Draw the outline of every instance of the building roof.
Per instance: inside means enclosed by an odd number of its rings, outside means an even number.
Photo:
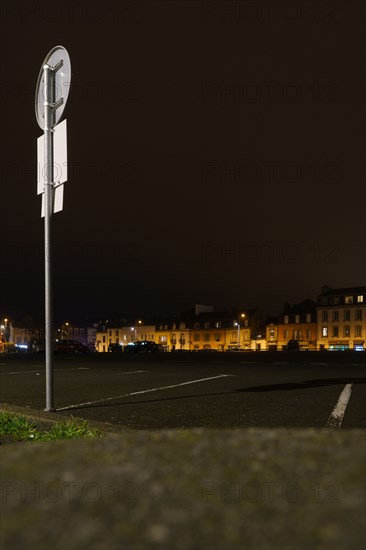
[[[366,286],[361,286],[357,287],[353,287],[339,288],[335,289],[330,287],[323,287],[320,296],[337,295],[344,295],[351,294],[349,295],[358,294],[366,294]]]

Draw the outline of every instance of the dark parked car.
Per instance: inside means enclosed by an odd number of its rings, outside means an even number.
[[[44,353],[45,351],[45,340],[41,339],[37,339],[33,341],[31,348],[32,353],[37,354]]]
[[[135,341],[137,342],[127,344],[124,348],[124,352],[129,353],[146,353],[163,352],[164,348],[160,345],[152,341]]]
[[[294,339],[290,340],[289,340],[287,344],[287,351],[299,351],[300,349],[299,343],[298,340]]]
[[[123,348],[121,344],[117,343],[110,343],[108,347],[108,352],[122,352],[123,350]]]
[[[55,353],[69,353],[78,354],[87,353],[89,350],[89,348],[80,342],[75,340],[65,340],[61,339],[55,341],[54,345],[54,349]]]

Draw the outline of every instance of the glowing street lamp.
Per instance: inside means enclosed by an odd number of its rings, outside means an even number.
[[[241,326],[240,323],[240,319],[244,319],[245,318],[245,314],[243,313],[241,313],[239,319],[239,321],[234,323],[234,326],[237,326],[238,334],[238,347],[239,351],[241,347],[240,344],[240,330]]]
[[[136,323],[134,328],[135,336],[135,342],[137,339],[136,325]],[[141,320],[138,320],[137,323],[138,326],[141,326],[142,322]]]

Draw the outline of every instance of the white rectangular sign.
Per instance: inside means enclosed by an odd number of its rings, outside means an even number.
[[[54,165],[54,181],[55,187],[58,186],[62,187],[61,184],[67,181],[67,129],[66,120],[54,127],[54,149],[53,153]],[[44,136],[42,136],[37,139],[37,158],[38,162],[37,171],[37,194],[44,193],[44,185],[46,170],[44,155]],[[55,193],[55,195],[61,196],[60,193]],[[55,212],[62,210],[62,205],[60,210],[55,210]]]
[[[57,187],[54,188],[53,201],[53,211],[51,212],[55,213],[59,212],[63,210],[63,203],[64,185],[62,184]],[[43,192],[42,196],[41,217],[45,217],[45,195]]]

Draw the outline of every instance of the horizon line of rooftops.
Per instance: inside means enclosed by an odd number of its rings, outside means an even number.
[[[315,320],[317,308],[361,305],[366,305],[366,286],[351,287],[335,289],[324,285],[322,291],[317,297],[317,301],[307,298],[296,304],[284,303],[282,312],[278,315],[270,315],[262,313],[258,307],[247,307],[216,311],[212,305],[197,304],[192,308],[177,315],[146,315],[142,313],[114,313],[108,318],[91,321],[70,318],[68,322],[64,321],[54,322],[54,326],[66,324],[76,327],[88,326],[93,327],[116,327],[166,325],[185,323],[187,327],[200,320],[205,321],[220,322],[222,326],[232,326],[232,322],[239,322],[247,326],[253,318],[260,319],[262,324],[279,323],[284,315],[299,314],[312,314]],[[20,326],[18,322],[8,319],[15,326]]]

